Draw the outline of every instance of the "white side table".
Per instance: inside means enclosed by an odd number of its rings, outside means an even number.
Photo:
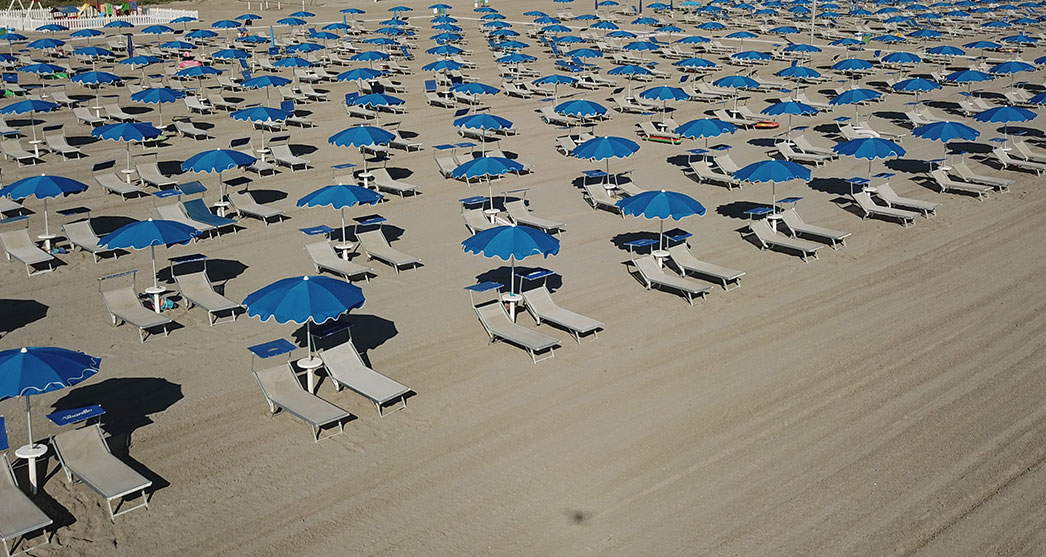
[[[512,322],[515,322],[517,307],[524,300],[520,294],[512,293],[507,293],[502,295],[502,301],[509,305],[509,316]]]
[[[669,257],[670,253],[666,250],[662,250],[654,250],[650,253],[655,259],[660,267],[663,267],[665,260]]]
[[[343,242],[338,244],[333,247],[339,251],[342,259],[348,261],[349,259],[349,253],[355,250],[355,244],[348,242]]]
[[[15,452],[16,457],[27,460],[29,473],[28,474],[31,491],[31,493],[35,495],[37,491],[38,482],[36,461],[46,455],[48,451],[48,446],[40,444],[30,444],[18,448]]]
[[[164,287],[156,286],[146,288],[145,293],[153,297],[153,301],[154,311],[159,314],[161,311],[160,300],[160,296],[168,290]]]
[[[50,253],[52,248],[52,241],[57,238],[57,234],[42,234],[38,235],[38,239],[42,241],[44,246],[44,251]]]
[[[315,391],[316,376],[315,371],[323,365],[321,358],[308,357],[297,360],[296,364],[307,372],[307,385],[309,393],[314,393]]]

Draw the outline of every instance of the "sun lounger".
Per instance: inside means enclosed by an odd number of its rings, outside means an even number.
[[[231,317],[231,321],[235,321],[241,305],[229,299],[215,291],[205,271],[175,275],[174,276],[178,289],[184,299],[190,303],[189,308],[199,306],[207,311],[209,324],[213,327],[218,321],[220,313],[228,312]]]
[[[51,541],[53,534],[45,531],[45,541],[34,547],[18,548],[23,536],[37,531],[41,531],[53,524],[53,520],[44,513],[18,486],[6,452],[2,451],[0,455],[0,485],[0,539],[2,539],[6,555],[11,555],[13,550],[20,554],[25,553]],[[9,546],[9,540],[13,541]]]
[[[520,224],[540,229],[547,232],[553,233],[565,229],[565,224],[560,222],[535,216],[530,211],[523,200],[514,200],[512,201],[506,201],[504,204],[508,214],[516,224]]]
[[[658,263],[652,255],[646,255],[632,260],[632,264],[647,290],[654,288],[666,288],[679,291],[687,300],[692,307],[694,298],[698,297],[704,300],[708,295],[710,288],[688,278],[668,273]]]
[[[459,166],[453,157],[436,157],[435,160],[438,166],[440,173],[446,178],[452,177],[453,170]]]
[[[715,117],[723,121],[739,127],[753,127],[762,120],[753,120],[735,115],[727,110],[722,109],[718,109],[713,111]]]
[[[166,176],[161,173],[157,164],[154,160],[146,163],[140,163],[136,164],[137,173],[142,182],[148,185],[161,189],[168,187],[173,187],[177,185],[177,181]]]
[[[808,262],[809,257],[818,258],[816,251],[825,246],[822,244],[798,238],[794,238],[776,233],[771,227],[768,221],[764,220],[751,221],[748,228],[757,239],[761,250],[765,249],[782,248],[798,252],[803,262]]]
[[[511,321],[500,301],[494,301],[474,307],[478,317],[489,337],[490,343],[502,340],[524,348],[530,355],[534,363],[549,358],[554,358],[554,349],[561,344],[556,338],[540,333],[517,324]],[[549,350],[549,355],[539,359],[536,354],[545,350]]]
[[[740,278],[746,273],[697,259],[685,244],[677,244],[668,248],[669,256],[672,261],[681,271],[683,275],[690,274],[713,278],[720,282],[726,292],[740,286]]]
[[[21,132],[16,128],[9,126],[3,118],[4,117],[0,116],[0,137],[17,137],[21,135]]]
[[[369,275],[373,273],[373,269],[338,257],[329,243],[325,239],[303,246],[318,273],[325,270],[344,277],[347,281],[362,275],[369,283]]]
[[[793,237],[806,236],[812,236],[828,240],[832,247],[845,246],[845,238],[849,237],[851,233],[809,224],[803,221],[794,208],[784,210],[781,214],[785,226],[789,229]]]
[[[339,431],[323,439],[344,433],[344,422],[353,416],[350,413],[304,389],[288,363],[271,368],[253,372],[270,408],[271,416],[282,410],[297,417],[311,427],[315,442],[319,441],[322,428],[335,423],[339,426]]]
[[[0,152],[5,160],[14,159],[19,167],[26,166],[33,166],[37,164],[38,159],[34,154],[27,151],[22,147],[20,139],[6,139],[0,142]]]
[[[473,209],[463,208],[462,213],[466,227],[472,235],[499,225],[492,223],[480,209]]]
[[[217,109],[224,110],[229,112],[237,110],[240,108],[239,103],[228,100],[219,94],[207,94],[207,99],[210,104]]]
[[[121,322],[128,323],[139,329],[141,343],[145,342],[149,335],[149,330],[162,327],[164,332],[164,336],[168,336],[169,332],[168,325],[174,322],[169,318],[144,307],[131,286],[105,290],[100,290],[103,301],[114,325],[118,326]]]
[[[116,259],[119,253],[115,250],[101,247],[99,244],[100,239],[92,228],[89,218],[84,220],[69,223],[62,225],[63,233],[74,248],[79,248],[84,251],[92,254],[95,264],[99,261],[103,254],[112,253]]]
[[[875,203],[868,192],[858,192],[851,195],[853,200],[861,211],[863,219],[873,216],[892,218],[898,220],[905,227],[914,223],[914,219],[920,214],[910,211],[882,206]]]
[[[938,169],[934,169],[930,173],[931,180],[936,183],[939,188],[941,193],[945,193],[949,191],[956,191],[974,194],[980,199],[986,199],[993,188],[989,186],[965,182],[961,182],[954,180],[942,170]]]
[[[389,145],[396,148],[400,148],[406,151],[417,150],[421,150],[422,146],[422,142],[408,140],[402,137],[397,129],[391,132],[394,134],[394,138],[390,141]]]
[[[269,172],[271,176],[277,173],[276,166],[259,158],[257,158],[254,163],[246,167],[246,169],[255,172],[260,176],[264,176],[266,172]],[[239,151],[254,157],[255,153],[249,148],[241,149]]]
[[[792,139],[793,144],[798,151],[806,154],[823,155],[832,158],[836,158],[839,156],[830,149],[813,145],[804,135],[800,134]]]
[[[683,137],[670,131],[657,129],[652,121],[642,121],[637,124],[639,128],[639,135],[645,140],[664,143],[679,144]]]
[[[425,95],[429,105],[444,108],[456,108],[456,100],[439,96],[436,92],[426,92]]]
[[[20,213],[25,210],[24,206],[8,197],[0,197],[0,214],[15,213]]]
[[[206,139],[210,139],[213,137],[205,130],[199,128],[189,121],[178,121],[174,123],[176,131],[184,137],[189,137],[195,140]]]
[[[585,193],[585,198],[594,209],[603,209],[623,216],[621,209],[617,206],[615,201],[604,187],[602,183],[598,184],[586,184],[583,186]]]
[[[580,345],[580,336],[591,332],[594,338],[598,338],[598,329],[604,328],[604,323],[560,307],[552,298],[545,286],[541,286],[522,293],[526,309],[539,325],[544,321],[566,329],[574,335],[576,342]]]
[[[77,121],[93,127],[105,124],[105,119],[104,119],[93,114],[85,107],[73,107],[73,114]]]
[[[46,145],[49,150],[53,152],[62,154],[66,159],[72,156],[78,159],[85,156],[83,152],[77,148],[69,145],[64,132],[56,133],[45,133],[43,137]]]
[[[54,102],[66,107],[74,107],[82,101],[73,99],[68,96],[66,92],[59,90],[50,92],[51,100]]]
[[[51,440],[59,460],[69,482],[80,481],[102,496],[106,501],[110,519],[115,522],[115,517],[140,508],[148,508],[148,497],[145,491],[152,485],[152,481],[144,477],[112,454],[103,436],[99,424],[84,428],[71,430],[55,435]],[[139,493],[143,502],[132,507],[120,511],[124,498]],[[113,504],[114,500],[118,503],[114,510]]]
[[[95,173],[93,176],[96,182],[107,191],[111,193],[126,197],[134,195],[145,195],[145,191],[136,183],[128,183],[122,179],[113,172],[104,172],[100,173]]]
[[[393,267],[399,273],[401,267],[408,266],[415,268],[421,263],[419,258],[411,256],[392,247],[381,230],[373,230],[357,232],[356,236],[369,259],[376,259]]]
[[[406,408],[406,396],[412,390],[365,365],[351,340],[337,346],[323,351],[319,354],[329,375],[338,390],[346,387],[372,401],[381,417],[384,405],[390,402],[399,400],[401,404],[395,411]]]
[[[8,261],[14,259],[25,264],[28,276],[34,275],[54,270],[53,263],[57,258],[36,246],[30,237],[27,228],[16,229],[0,232],[0,240]],[[42,264],[47,263],[49,267],[45,270],[34,270],[34,266]]]
[[[374,187],[379,190],[399,194],[402,198],[408,193],[417,195],[421,187],[399,180],[393,179],[384,168],[377,168],[375,169],[370,169]]]
[[[123,111],[119,105],[115,104],[107,104],[102,106],[107,118],[121,122],[134,122],[136,121],[135,117]]]
[[[1014,141],[1013,143],[1015,150],[1013,153],[1015,156],[1027,161],[1041,164],[1046,163],[1046,153],[1034,151],[1029,144],[1024,141]]]
[[[202,114],[211,114],[214,108],[210,106],[201,98],[189,95],[184,97],[183,98],[185,106],[190,114],[194,112]]]
[[[936,209],[942,203],[921,200],[899,196],[888,183],[876,186],[876,196],[890,207],[898,207],[922,212],[925,217],[929,217],[936,214]]]
[[[269,145],[270,152],[279,165],[290,167],[293,171],[300,167],[304,170],[309,168],[310,162],[303,158],[293,155],[288,145]]]
[[[1046,170],[1046,164],[1019,159],[1012,157],[1009,151],[997,147],[992,150],[993,154],[1002,166],[1004,170],[1011,166],[1024,170],[1034,171],[1038,175],[1042,175]]]
[[[716,183],[725,185],[731,190],[734,186],[741,187],[743,183],[729,175],[714,171],[710,165],[705,161],[692,161],[689,165],[690,175],[700,182]]]
[[[570,117],[562,116],[555,113],[552,107],[544,106],[539,111],[542,119],[548,124],[558,126],[571,127],[580,124],[580,120]]]
[[[227,196],[232,209],[238,217],[249,216],[257,218],[268,225],[271,219],[278,217],[281,221],[284,217],[284,210],[258,203],[250,192],[244,190],[243,192],[231,193]]]
[[[214,226],[204,222],[197,221],[188,217],[184,212],[180,204],[174,204],[170,205],[156,206],[157,212],[162,219],[176,221],[204,232],[208,232],[214,229]]]
[[[221,74],[216,76],[215,76],[218,84],[220,85],[223,90],[236,91],[242,91],[244,87],[234,82],[230,76],[225,74]]]
[[[963,181],[991,186],[1002,192],[1009,192],[1009,187],[1015,180],[998,177],[981,175],[977,174],[968,166],[966,162],[961,160],[952,164],[952,167]]]
[[[788,161],[803,162],[808,162],[820,166],[833,159],[833,157],[824,154],[796,152],[788,142],[781,142],[774,145],[778,152]]]
[[[201,198],[181,202],[182,208],[188,218],[194,221],[208,225],[220,236],[223,228],[230,228],[235,232],[237,221],[233,219],[218,216],[212,213]]]
[[[312,85],[303,83],[299,87],[300,92],[309,100],[320,101],[327,101],[329,96],[325,93],[321,93],[315,90]]]

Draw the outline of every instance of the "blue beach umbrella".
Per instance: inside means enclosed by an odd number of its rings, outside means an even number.
[[[35,129],[36,122],[35,115],[39,112],[50,112],[60,107],[58,104],[40,100],[30,99],[16,102],[0,107],[0,114],[24,114],[29,113],[31,117],[34,142],[37,140]]]
[[[914,92],[917,103],[919,93],[922,92],[940,89],[941,85],[933,81],[923,78],[910,78],[895,83],[892,87],[895,91]]]
[[[188,50],[192,50],[196,48],[196,45],[183,41],[179,41],[169,41],[161,44],[160,47],[161,49],[170,50],[180,50],[184,51]]]
[[[145,34],[153,34],[157,35],[174,31],[171,27],[164,25],[151,25],[142,29],[141,32]]]
[[[201,65],[199,66],[192,66],[179,70],[175,75],[179,77],[197,77],[198,83],[198,88],[202,89],[202,77],[209,75],[218,75],[224,72],[223,71],[210,66]]]
[[[291,83],[291,80],[280,76],[270,75],[261,75],[263,76],[253,77],[242,82],[241,86],[248,89],[264,88],[266,92],[266,102],[269,103],[269,88],[283,86]]]
[[[183,161],[181,165],[181,170],[197,173],[208,173],[215,172],[219,174],[219,180],[221,188],[221,198],[225,199],[225,184],[221,177],[222,172],[233,168],[245,167],[255,163],[257,159],[250,155],[239,151],[226,149],[216,149],[200,152]]]
[[[365,302],[364,294],[360,288],[347,282],[324,276],[310,276],[309,275],[278,280],[246,296],[243,303],[248,315],[260,318],[264,323],[271,319],[279,323],[292,322],[298,324],[306,324],[306,333],[309,358],[313,359],[311,324],[322,324],[363,306]]]
[[[66,41],[50,38],[36,39],[25,46],[30,49],[40,50],[55,49],[64,45]]]
[[[832,98],[828,103],[832,105],[846,105],[851,104],[855,105],[855,115],[854,120],[858,122],[859,110],[858,105],[865,102],[877,99],[883,94],[875,90],[862,88],[856,88],[847,90]]]
[[[20,67],[18,71],[26,73],[31,73],[39,75],[51,75],[68,71],[63,67],[55,64],[45,63],[36,63]]]
[[[447,59],[443,59],[427,64],[422,67],[423,71],[441,72],[454,71],[461,69],[464,66],[460,63]]]
[[[479,95],[496,95],[500,90],[492,86],[476,82],[467,82],[455,85],[450,88],[451,93],[459,93],[471,95],[473,98],[471,105],[473,108],[476,104],[476,97]]]
[[[716,63],[700,57],[692,57],[686,59],[680,60],[674,63],[675,66],[689,70],[696,70],[708,68],[713,68],[717,67]]]
[[[47,24],[40,26],[35,29],[36,31],[47,32],[57,32],[66,31],[70,28],[60,24],[51,23],[53,24]]]
[[[929,140],[939,141],[945,144],[949,141],[956,139],[971,141],[975,140],[980,135],[979,131],[962,123],[949,121],[940,121],[914,128],[912,132],[914,136]]]
[[[139,142],[157,138],[163,135],[161,130],[147,123],[129,122],[125,122],[94,127],[91,131],[91,136],[100,139],[125,142],[127,153],[127,179],[130,180],[131,168],[131,161],[130,146],[131,142]]]
[[[755,89],[759,87],[759,83],[750,77],[738,75],[732,75],[717,79],[713,84],[718,87],[730,88],[735,89],[734,100],[734,109],[736,109],[740,89]]]
[[[519,162],[503,157],[482,156],[468,161],[454,169],[450,174],[456,179],[465,179],[467,183],[474,178],[481,179],[485,178],[488,184],[488,192],[491,205],[493,205],[491,178],[511,173],[518,174],[524,170],[524,166]]]
[[[155,252],[156,245],[170,246],[178,244],[182,245],[187,244],[200,234],[199,230],[180,222],[158,219],[149,219],[145,221],[136,221],[123,226],[101,238],[97,245],[110,249],[132,249],[139,250],[149,247],[151,252],[153,287],[158,286]]]
[[[653,75],[653,72],[645,67],[631,64],[616,66],[607,71],[608,75],[621,75],[625,76],[628,82],[628,88],[627,95],[631,97],[631,85],[632,79],[636,76],[646,76]]]
[[[45,234],[49,235],[49,227],[47,205],[47,199],[79,193],[88,189],[87,185],[73,179],[59,176],[41,175],[32,176],[18,180],[0,189],[0,197],[8,197],[12,199],[21,199],[32,197],[43,200],[44,210]]]
[[[707,210],[698,201],[684,194],[663,190],[657,191],[647,191],[620,200],[615,204],[621,209],[623,214],[651,219],[658,219],[660,228],[659,233],[659,250],[663,250],[663,228],[665,220],[670,219],[677,220],[694,215],[703,216]]]
[[[1022,122],[1029,121],[1036,118],[1037,114],[1030,110],[1012,106],[999,106],[981,112],[974,115],[973,118],[979,122],[992,123],[1002,123],[1005,141],[1008,141],[1008,133],[1006,124],[1013,122]]]
[[[383,195],[367,188],[354,185],[337,184],[322,187],[300,198],[295,205],[299,207],[330,207],[339,209],[341,219],[342,241],[346,241],[347,235],[344,208],[359,205],[375,205],[383,199]]]
[[[831,148],[837,154],[866,159],[869,161],[869,178],[871,174],[872,160],[894,156],[899,157],[905,155],[906,150],[898,144],[892,141],[876,137],[866,137],[838,143]]]
[[[115,20],[110,22],[102,26],[105,28],[130,28],[135,26],[129,22],[122,20]]]
[[[635,142],[625,138],[613,136],[601,136],[590,139],[575,147],[570,154],[577,158],[598,161],[606,161],[606,171],[608,182],[610,178],[609,167],[609,160],[615,158],[627,158],[639,150],[639,145]]]
[[[541,255],[545,257],[558,254],[560,247],[559,240],[545,232],[538,229],[526,226],[498,226],[479,232],[462,242],[463,250],[467,253],[478,254],[488,258],[496,258],[510,262],[511,267],[510,282],[510,294],[514,294],[515,278],[514,265],[517,260],[522,260],[532,255]]]
[[[760,113],[774,116],[784,114],[788,114],[788,123],[787,138],[790,139],[791,121],[793,115],[814,115],[818,113],[817,109],[807,104],[796,101],[786,101],[772,104],[763,109]]]
[[[55,347],[23,347],[0,351],[0,400],[20,396],[25,397],[27,423],[28,443],[36,448],[33,441],[30,396],[59,390],[76,384],[98,373],[102,359],[81,352]]]
[[[130,98],[133,101],[148,104],[157,104],[159,115],[159,123],[161,127],[163,126],[162,119],[162,104],[177,102],[177,100],[185,97],[185,93],[179,90],[165,87],[144,89],[132,94]]]
[[[391,56],[383,52],[373,51],[366,51],[355,54],[349,58],[352,61],[362,61],[367,62],[373,68],[373,61],[386,61],[392,58]]]
[[[1008,74],[1011,76],[1010,89],[1012,90],[1014,83],[1015,74],[1020,72],[1031,71],[1035,71],[1035,66],[1022,61],[1012,60],[995,65],[989,69],[989,73],[997,75]]]
[[[185,34],[185,37],[192,40],[201,40],[211,38],[218,36],[216,32],[205,29],[198,29]],[[192,44],[179,41],[174,41],[165,44],[188,44],[190,49],[195,47]],[[161,49],[165,47],[165,45],[161,45]]]
[[[453,121],[453,126],[463,128],[485,130],[500,130],[511,129],[514,123],[504,118],[486,113],[478,113],[464,116]]]
[[[383,75],[384,72],[370,68],[355,68],[337,75],[336,78],[338,81],[355,82],[369,81],[377,78]]]
[[[558,84],[572,84],[576,82],[576,78],[558,74],[552,74],[541,77],[532,81],[533,85],[543,85],[552,84],[554,89],[553,105],[558,104]]]
[[[747,165],[734,173],[733,177],[739,180],[754,183],[761,183],[770,182],[772,186],[772,205],[776,212],[776,183],[797,180],[810,181],[812,173],[810,169],[791,161],[772,159],[768,159]]]
[[[708,139],[712,137],[716,137],[725,133],[733,134],[736,130],[736,126],[730,123],[714,118],[707,118],[703,119],[697,119],[686,122],[677,127],[674,132],[682,136],[695,139],[705,138],[705,149],[708,145]]]
[[[685,100],[689,99],[689,95],[680,88],[668,86],[655,86],[644,90],[638,95],[642,98],[650,100],[662,100],[662,120],[663,122],[667,111],[667,100]]]
[[[554,111],[558,114],[566,116],[572,116],[586,118],[598,117],[607,114],[607,108],[596,102],[584,99],[574,99],[555,106]]]
[[[244,50],[232,48],[234,49],[224,49],[213,53],[211,57],[219,59],[242,60],[250,58],[251,54]]]
[[[290,115],[287,111],[265,106],[256,106],[235,111],[230,113],[230,117],[235,120],[248,121],[256,123],[270,124],[274,122],[284,122]],[[262,125],[262,149],[266,149],[265,135],[264,131],[267,126]]]
[[[386,145],[394,139],[395,135],[379,127],[373,126],[354,126],[341,131],[329,137],[327,142],[333,145],[344,147],[355,147],[360,148],[362,154],[362,148],[377,145]],[[365,156],[363,157],[364,169],[364,177],[368,177],[367,164],[367,160]]]

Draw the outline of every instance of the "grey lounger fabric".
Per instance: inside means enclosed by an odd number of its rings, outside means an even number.
[[[645,255],[632,261],[644,284],[645,288],[649,290],[654,287],[666,287],[678,291],[684,295],[690,305],[693,305],[693,298],[699,296],[702,300],[707,297],[710,288],[688,278],[668,273],[660,266],[652,255]]]
[[[105,498],[111,520],[115,521],[115,517],[140,508],[148,508],[148,499],[146,492],[152,482],[112,455],[99,427],[96,423],[94,426],[63,432],[53,437],[53,444],[69,482],[79,480]],[[142,503],[120,511],[123,498],[140,492]],[[113,507],[113,500],[117,500],[117,507]]]
[[[883,184],[876,187],[877,196],[890,207],[898,207],[922,212],[924,216],[928,217],[935,214],[936,210],[942,203],[903,197],[897,194],[889,184]]]
[[[383,405],[398,399],[403,404],[396,409],[406,408],[406,395],[411,392],[409,388],[390,378],[366,366],[350,340],[333,348],[321,352],[320,356],[331,378],[339,391],[344,386],[372,401],[377,409],[379,416],[383,416]]]
[[[214,230],[214,226],[210,224],[194,220],[188,217],[183,211],[180,204],[157,206],[156,209],[162,219],[171,220],[187,225],[203,232],[207,232]]]
[[[560,222],[547,219],[533,215],[527,207],[523,200],[514,200],[505,202],[505,207],[509,215],[515,223],[529,226],[553,233],[565,229],[565,224]]]
[[[304,390],[288,363],[275,367],[253,372],[270,407],[271,416],[282,410],[297,417],[309,425],[312,430],[315,442],[319,442],[321,429],[328,425],[337,423],[340,432],[331,435],[336,435],[344,432],[344,421],[351,417],[350,413]]]
[[[308,170],[310,162],[303,158],[293,155],[288,145],[270,145],[270,152],[279,165],[288,166],[294,171],[299,168]]]
[[[245,215],[257,218],[264,221],[267,226],[270,220],[277,217],[283,220],[284,210],[259,203],[256,201],[251,193],[248,191],[229,193],[228,199],[237,216],[241,216]]]
[[[121,321],[128,323],[139,329],[140,337],[142,344],[148,337],[148,330],[163,327],[165,337],[169,332],[167,326],[172,323],[171,319],[146,308],[142,305],[132,287],[129,286],[101,291],[103,301],[114,325],[119,325]]]
[[[305,245],[304,247],[315,267],[317,272],[324,270],[343,276],[347,281],[354,277],[363,276],[369,283],[369,275],[374,272],[372,268],[339,258],[330,245],[325,239]]]
[[[384,168],[369,169],[373,177],[373,185],[379,190],[398,194],[403,198],[407,193],[416,194],[420,191],[419,186],[398,180],[392,178]]]
[[[145,193],[137,183],[129,183],[121,179],[113,172],[106,172],[93,175],[96,182],[107,191],[124,197],[132,195],[145,195]]]
[[[480,321],[487,333],[491,343],[501,340],[517,345],[527,350],[536,364],[539,360],[536,353],[548,350],[550,355],[541,358],[541,360],[554,357],[554,349],[561,343],[555,338],[532,330],[512,322],[499,301],[494,301],[474,307]]]
[[[118,251],[99,246],[100,239],[97,235],[92,227],[89,218],[81,221],[73,222],[65,224],[62,228],[64,233],[71,245],[91,254],[96,264],[105,253],[112,253],[114,257],[118,257]]]
[[[538,324],[548,322],[566,329],[574,335],[576,342],[580,345],[580,336],[591,332],[594,338],[598,338],[598,329],[604,328],[604,323],[561,307],[553,299],[545,286],[540,286],[523,293],[526,309]]]
[[[915,212],[883,206],[876,204],[868,192],[858,192],[851,195],[862,212],[862,218],[866,218],[870,216],[875,216],[892,218],[898,220],[902,225],[906,227],[910,224],[914,224],[914,219],[919,215]]]
[[[390,265],[399,273],[401,267],[407,266],[416,267],[422,262],[419,258],[407,254],[392,247],[380,229],[358,232],[357,237],[361,246],[369,259],[376,259]]]
[[[167,187],[172,187],[177,185],[177,181],[163,175],[160,171],[157,163],[155,161],[147,163],[141,163],[136,165],[136,169],[139,177],[146,184],[161,189]]]
[[[10,555],[13,550],[18,550],[18,543],[24,535],[44,529],[52,524],[53,520],[37,507],[27,495],[18,488],[15,477],[11,468],[6,452],[1,452],[0,457],[1,461],[0,480],[0,534],[5,550],[5,554]],[[31,548],[26,547],[19,550],[19,552],[28,552]],[[44,542],[50,542],[50,534]]]
[[[621,210],[602,184],[584,184],[585,197],[592,207],[598,209],[602,209],[623,215]]]
[[[946,173],[942,170],[937,169],[930,171],[930,176],[940,189],[941,194],[950,191],[957,191],[974,194],[980,199],[985,199],[993,189],[992,187],[985,185],[966,182],[961,182],[954,180]]]
[[[476,209],[463,208],[462,213],[466,226],[472,234],[495,227],[498,225],[487,219],[482,210]]]
[[[241,305],[216,292],[207,276],[204,270],[199,272],[175,275],[175,281],[183,297],[194,306],[199,306],[207,311],[209,324],[212,326],[218,322],[218,314],[228,312],[231,316],[231,321],[235,321]]]
[[[13,258],[24,264],[29,276],[36,274],[53,270],[52,263],[55,257],[36,246],[30,237],[26,228],[0,232],[0,241],[5,251],[8,262]],[[48,269],[34,271],[34,266],[44,263],[48,264]]]
[[[834,248],[838,245],[845,245],[845,239],[851,235],[850,233],[810,224],[803,221],[794,208],[786,209],[782,214],[783,221],[794,237],[803,236],[812,236],[824,239],[829,241],[830,245]]]
[[[740,278],[745,275],[745,272],[710,263],[697,259],[685,244],[678,244],[668,248],[671,260],[681,269],[684,274],[688,273],[701,276],[710,277],[720,282],[726,291],[740,287]]]
[[[810,256],[818,258],[816,251],[825,245],[800,238],[794,238],[774,232],[767,220],[758,220],[750,223],[749,228],[758,241],[760,249],[782,248],[798,252],[803,262],[808,262]]]

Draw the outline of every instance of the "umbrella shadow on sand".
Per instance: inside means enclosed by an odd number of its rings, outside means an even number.
[[[377,348],[399,333],[393,321],[370,314],[348,314],[335,321],[311,328],[314,334],[314,349],[328,349],[343,343],[349,338],[366,363],[370,365],[367,353]],[[292,335],[295,343],[300,347],[307,347],[306,336],[306,327],[303,325],[294,331]],[[316,333],[324,331],[332,331],[324,337],[318,337]]]
[[[49,307],[33,299],[0,299],[0,337],[10,332],[46,317]]]
[[[248,268],[248,266],[236,260],[222,259],[208,259],[205,261],[194,261],[177,265],[177,271],[179,275],[198,272],[206,268],[207,275],[212,283],[224,283],[243,274]],[[168,265],[158,270],[157,275],[158,280],[164,282],[174,282],[172,265]],[[184,257],[193,257],[193,255],[188,255]]]
[[[893,159],[884,162],[885,167],[896,172],[915,174],[928,173],[939,165],[930,161],[911,159]]]
[[[767,203],[758,203],[747,201],[736,201],[720,205],[716,209],[716,213],[731,218],[745,220],[750,220],[750,217],[745,212],[757,208],[767,207]]]
[[[611,242],[619,249],[626,252],[630,252],[636,255],[647,253],[652,249],[656,249],[656,245],[648,247],[633,248],[625,244],[639,240],[649,240],[658,241],[658,235],[656,231],[640,231],[636,232],[630,232],[618,234],[611,238]]]
[[[522,266],[517,263],[515,270],[516,292],[525,291],[543,283],[550,292],[554,292],[562,286],[562,277],[557,273],[536,281],[530,281],[522,279],[522,277],[535,271],[547,269],[544,267],[534,267]],[[477,282],[485,282],[489,281],[499,283],[503,285],[507,288],[511,279],[511,266],[504,265],[480,274],[476,276]]]

